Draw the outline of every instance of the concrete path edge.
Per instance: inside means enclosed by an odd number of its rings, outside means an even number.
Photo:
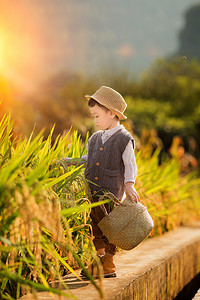
[[[200,222],[192,225],[182,226],[161,236],[148,239],[143,242],[137,247],[130,251],[120,251],[116,258],[117,272],[118,276],[115,278],[103,279],[104,300],[127,300],[132,299],[136,300],[151,299],[153,300],[174,299],[192,279],[200,273]],[[89,282],[79,280],[74,276],[70,275],[65,277],[65,282],[74,296],[78,299],[96,300],[100,299],[99,295],[96,290]],[[39,300],[43,299],[49,300],[60,299],[56,296],[43,292],[37,294]],[[20,299],[27,300],[35,299],[30,295],[26,295]],[[71,298],[62,298],[63,300]]]

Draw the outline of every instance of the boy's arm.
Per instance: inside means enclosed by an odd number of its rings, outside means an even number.
[[[57,161],[58,165],[60,162],[61,166],[63,164],[65,164],[65,166],[78,165],[82,165],[86,163],[87,161],[87,154],[86,154],[80,158],[74,158],[66,157],[61,159]]]
[[[132,141],[129,141],[122,156],[125,168],[125,175],[124,173],[125,181],[125,190],[126,194],[130,197],[132,201],[140,202],[140,199],[134,186],[136,175],[137,177],[137,168],[135,156]]]
[[[56,163],[61,165],[64,164],[66,166],[76,165],[80,163],[80,159],[74,158],[66,157],[64,158],[63,158],[57,161]]]
[[[84,155],[80,158],[74,158],[66,157],[61,159],[56,162],[57,163],[62,165],[63,163],[67,166],[75,165],[79,164],[77,165],[82,165],[86,163],[87,162],[88,154],[87,152],[85,155]],[[88,142],[86,146],[87,150],[88,152]]]

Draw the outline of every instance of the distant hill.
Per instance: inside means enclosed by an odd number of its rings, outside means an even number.
[[[187,11],[185,15],[185,24],[183,28],[180,33],[180,43],[177,55],[181,55],[181,54],[185,56],[189,59],[195,58],[199,60],[200,62],[200,3],[193,6],[188,10]]]
[[[25,0],[15,1],[1,0],[0,7],[0,38],[2,32],[6,37],[5,41],[6,55],[7,59],[4,59],[4,68],[11,77],[16,78],[22,85],[24,80],[30,83],[35,82],[56,72],[73,70],[88,73],[94,73],[102,69],[110,69],[115,65],[130,69],[133,73],[139,73],[147,68],[156,58],[165,56],[176,52],[179,47],[178,42],[178,35],[184,24],[183,14],[193,4],[200,1],[192,0],[169,0],[165,1],[155,0],[151,1],[147,0],[75,0]]]

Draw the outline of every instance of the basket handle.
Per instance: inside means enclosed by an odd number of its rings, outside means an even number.
[[[113,193],[107,191],[98,199],[101,201],[106,197],[108,197],[114,204],[118,206],[123,204],[121,202]]]

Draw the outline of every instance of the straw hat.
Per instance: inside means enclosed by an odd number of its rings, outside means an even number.
[[[127,105],[124,99],[118,92],[111,88],[106,86],[102,86],[92,95],[87,95],[85,96],[89,101],[91,98],[95,100],[100,104],[107,108],[112,112],[118,116],[120,121],[121,120],[128,118],[122,114],[124,113],[124,112],[127,106]]]

